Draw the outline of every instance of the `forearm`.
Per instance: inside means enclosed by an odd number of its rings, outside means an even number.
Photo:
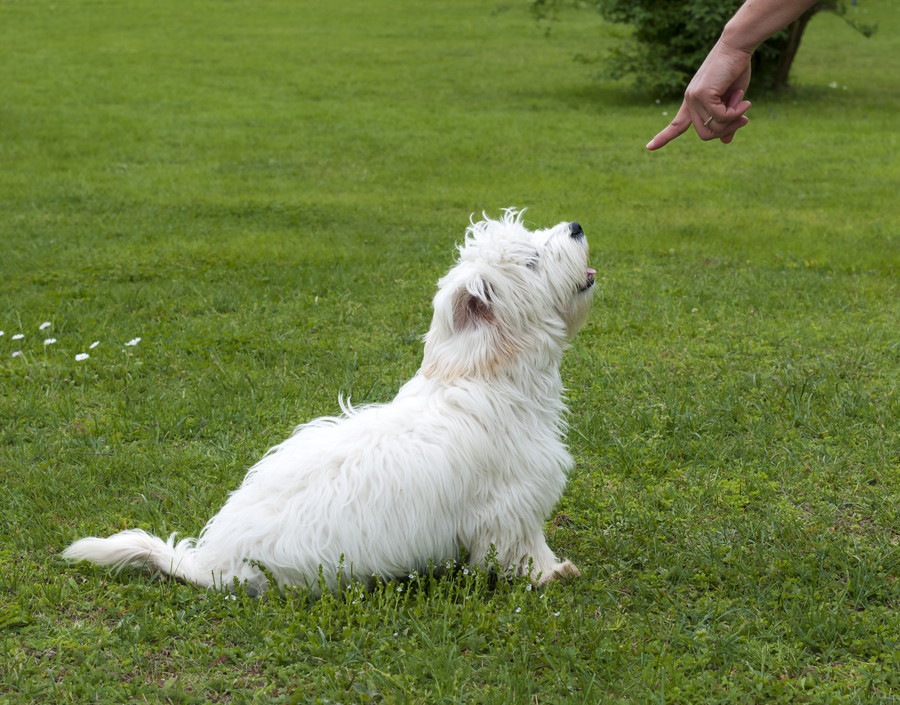
[[[747,0],[725,27],[720,41],[732,48],[741,52],[752,53],[760,43],[796,19],[819,0]]]

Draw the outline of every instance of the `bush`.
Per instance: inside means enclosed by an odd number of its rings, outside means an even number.
[[[725,24],[741,5],[743,0],[593,0],[593,4],[603,17],[610,22],[632,25],[633,34],[603,57],[605,76],[614,79],[633,77],[638,88],[658,96],[673,97],[681,93],[718,38]],[[813,15],[821,11],[833,11],[846,18],[846,3],[842,0],[816,3],[796,21],[762,44],[753,56],[753,85],[755,90],[779,90],[787,87],[791,67],[807,25]],[[553,17],[563,0],[533,0],[533,8],[539,18]],[[848,19],[849,24],[866,36],[870,36],[876,28],[858,24]]]

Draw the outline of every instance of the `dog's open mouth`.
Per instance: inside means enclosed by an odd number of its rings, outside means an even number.
[[[595,281],[596,270],[592,268],[588,268],[586,271],[586,279],[584,284],[579,288],[579,292],[585,292],[589,290],[594,285]]]

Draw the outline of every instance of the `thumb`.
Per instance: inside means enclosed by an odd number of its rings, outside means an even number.
[[[746,113],[753,104],[749,101],[744,99],[744,91],[741,89],[735,89],[728,94],[724,102],[725,108],[723,117],[727,120],[734,120]]]

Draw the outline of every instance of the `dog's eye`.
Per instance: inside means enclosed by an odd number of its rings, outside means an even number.
[[[540,259],[538,253],[534,251],[526,260],[526,267],[530,270],[537,271],[539,264]]]

